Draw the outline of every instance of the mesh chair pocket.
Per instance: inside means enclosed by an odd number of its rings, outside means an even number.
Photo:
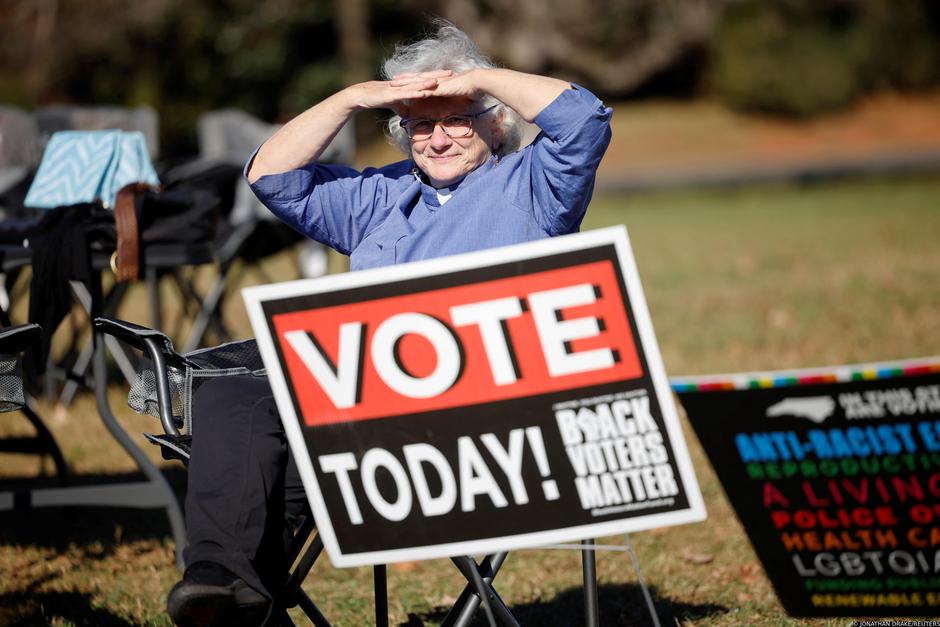
[[[23,391],[23,379],[21,363],[18,355],[0,354],[0,412],[8,412],[18,410],[26,404]]]
[[[191,364],[183,368],[167,367],[167,372],[173,408],[173,415],[182,421],[185,431],[191,435],[193,426],[192,399],[197,389],[209,379],[232,376],[250,376],[265,377],[266,373],[256,342],[252,339],[230,342],[214,347],[195,350],[184,355]],[[159,409],[156,382],[151,360],[143,358],[138,366],[137,375],[128,396],[128,405],[138,413],[152,415],[159,418]]]

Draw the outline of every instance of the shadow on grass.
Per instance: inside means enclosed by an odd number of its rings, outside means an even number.
[[[89,596],[79,592],[55,592],[37,593],[29,591],[0,595],[0,616],[0,623],[12,627],[41,626],[48,625],[57,619],[71,625],[103,627],[118,627],[131,626],[135,624],[102,608],[92,606]]]
[[[538,599],[532,602],[508,606],[510,610],[521,626],[566,627],[585,624],[583,588],[567,589],[550,599]],[[644,627],[653,625],[640,587],[636,584],[603,584],[598,586],[599,625],[612,626]],[[692,604],[679,602],[659,595],[656,587],[649,587],[661,625],[674,625],[685,620],[694,620],[726,613],[728,608],[716,604]],[[409,614],[408,622],[400,623],[398,627],[422,627],[427,623],[439,624],[447,614],[447,608],[436,608],[427,613]],[[489,623],[481,607],[472,622],[471,627],[488,627]],[[495,585],[498,592],[498,578]]]
[[[169,522],[163,508],[134,508],[75,505],[76,506],[24,507],[0,512],[0,545],[31,546],[61,550],[71,547],[89,548],[93,546],[95,550],[87,551],[87,558],[100,559],[108,557],[119,543],[136,540],[162,540],[172,536]],[[145,479],[140,472],[114,475],[74,475],[71,486],[101,485],[136,482]],[[51,488],[59,489],[55,482],[38,480],[34,482],[0,482],[0,491],[12,490],[17,491]],[[186,474],[184,468],[163,468],[164,473],[179,499],[185,489]]]

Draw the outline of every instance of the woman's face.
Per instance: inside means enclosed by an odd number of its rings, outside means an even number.
[[[419,141],[412,140],[411,147],[412,156],[416,164],[427,176],[432,186],[442,188],[454,184],[488,160],[493,152],[498,131],[494,115],[489,114],[473,119],[473,132],[466,137],[452,138],[447,135],[440,124],[436,125],[430,138]],[[465,115],[484,110],[484,104],[462,97],[434,97],[409,102],[407,118],[437,120],[453,115]]]

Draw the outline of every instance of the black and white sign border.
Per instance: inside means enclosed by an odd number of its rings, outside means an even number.
[[[320,535],[334,566],[347,567],[513,550],[579,539],[606,536],[705,520],[705,507],[680,426],[669,383],[664,368],[625,227],[618,226],[505,247],[363,271],[247,288],[242,292],[288,439],[312,508]],[[384,284],[390,282],[449,273],[539,257],[611,245],[615,248],[624,280],[629,293],[633,316],[646,358],[646,364],[661,411],[668,438],[672,442],[676,465],[689,502],[688,509],[538,532],[411,548],[347,554],[341,553],[313,468],[287,384],[263,308],[267,301]]]

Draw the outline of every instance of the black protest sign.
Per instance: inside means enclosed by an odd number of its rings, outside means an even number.
[[[936,616],[940,611],[940,358],[874,366],[844,367],[822,371],[737,375],[729,378],[673,379],[673,386],[785,609],[794,616]]]
[[[701,520],[705,511],[678,424],[624,228],[599,231],[430,261],[245,290],[245,298],[286,431],[325,544],[334,563],[343,566],[489,552]]]

